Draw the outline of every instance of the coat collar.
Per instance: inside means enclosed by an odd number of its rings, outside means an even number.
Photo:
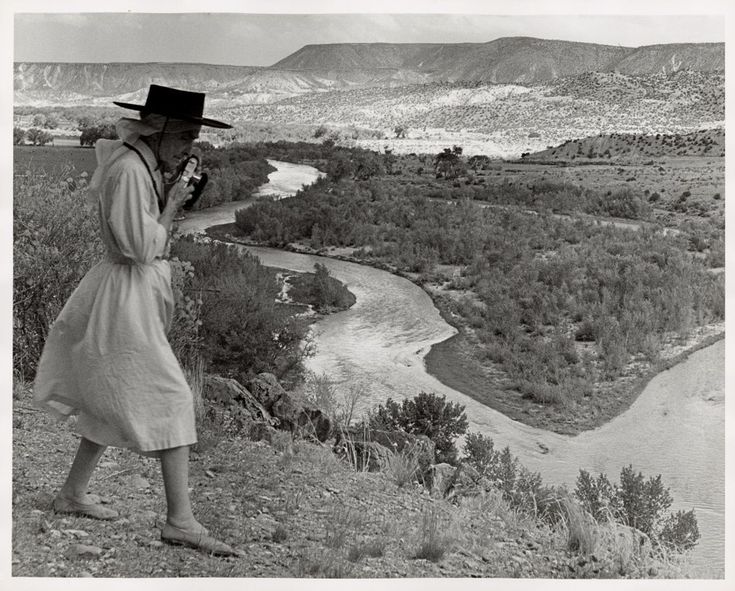
[[[138,150],[145,160],[152,172],[157,173],[160,178],[161,174],[160,165],[157,160],[153,151],[139,136],[133,141],[127,141]]]

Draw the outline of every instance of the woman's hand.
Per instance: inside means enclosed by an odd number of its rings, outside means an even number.
[[[163,211],[159,217],[159,223],[165,227],[169,232],[174,219],[178,211],[194,190],[194,186],[188,186],[183,180],[178,180],[168,191],[166,204]]]
[[[188,198],[194,190],[194,187],[187,185],[187,183],[182,180],[178,180],[171,188],[168,193],[166,207],[172,206],[176,212]]]

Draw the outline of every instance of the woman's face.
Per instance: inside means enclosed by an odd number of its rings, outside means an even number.
[[[198,128],[184,132],[164,133],[161,137],[160,145],[157,155],[164,169],[168,171],[174,170],[184,157],[188,155],[191,151],[193,143],[199,136],[199,126]]]

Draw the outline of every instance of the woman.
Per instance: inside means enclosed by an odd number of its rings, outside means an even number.
[[[99,498],[87,493],[89,479],[106,446],[123,447],[160,458],[167,505],[167,519],[161,533],[163,541],[191,546],[220,555],[234,555],[239,553],[210,535],[194,518],[188,492],[188,447],[196,442],[193,395],[167,339],[174,306],[170,268],[166,257],[173,218],[193,189],[179,180],[166,190],[163,173],[171,172],[189,152],[203,125],[227,129],[230,125],[203,117],[204,95],[151,84],[145,105],[115,102],[122,107],[141,111],[140,119],[121,118],[116,127],[121,140],[99,140],[96,146],[98,165],[90,183],[90,197],[96,201],[106,257],[86,274],[51,328],[39,364],[34,387],[34,403],[61,418],[78,415],[75,430],[82,438],[68,477],[54,501],[55,511],[102,519],[116,519],[117,512],[101,505]]]

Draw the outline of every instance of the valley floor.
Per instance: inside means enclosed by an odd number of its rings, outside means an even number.
[[[542,404],[523,397],[513,386],[512,382],[491,363],[478,361],[478,347],[470,331],[459,318],[451,313],[447,304],[453,295],[437,283],[422,284],[418,274],[403,273],[402,275],[418,284],[428,293],[446,321],[459,330],[457,335],[433,346],[424,359],[427,372],[448,386],[521,423],[562,434],[574,435],[601,426],[627,410],[652,378],[658,373],[685,359],[689,354],[724,338],[725,328],[724,321],[698,327],[686,338],[671,334],[659,353],[659,361],[653,364],[640,355],[630,361],[621,376],[613,380],[595,382],[593,396],[566,405],[554,404]],[[316,250],[302,243],[289,245],[292,251],[336,258],[360,264],[370,263],[352,256],[354,248],[331,248]],[[234,223],[210,227],[206,235],[219,240],[229,242],[252,243],[239,240]]]

